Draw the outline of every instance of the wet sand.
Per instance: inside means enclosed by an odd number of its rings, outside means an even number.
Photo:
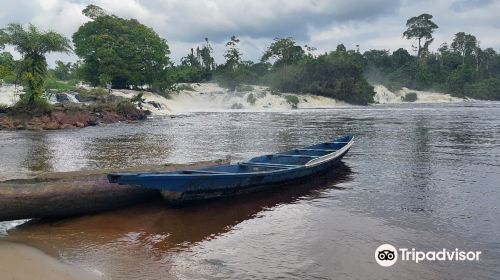
[[[7,279],[25,280],[40,279],[65,280],[102,279],[104,278],[97,272],[88,271],[65,264],[51,257],[36,249],[23,245],[15,243],[0,241],[0,279]]]

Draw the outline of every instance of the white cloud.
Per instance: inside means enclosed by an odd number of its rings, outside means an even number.
[[[241,38],[241,47],[245,59],[258,60],[266,46],[276,37],[294,36],[301,45],[307,44],[318,48],[318,53],[335,49],[337,44],[343,43],[349,48],[354,48],[358,43],[363,51],[374,48],[395,50],[401,46],[410,50],[412,42],[401,38],[407,19],[425,12],[434,15],[434,20],[440,27],[434,34],[436,39],[431,47],[435,49],[444,41],[450,41],[455,33],[462,31],[476,35],[483,47],[492,47],[500,51],[500,22],[498,18],[500,11],[500,1],[482,0],[465,1],[435,0],[412,1],[408,0],[301,0],[290,1],[284,0],[248,0],[234,1],[212,0],[119,0],[20,0],[14,1],[0,0],[0,27],[10,22],[33,23],[44,29],[52,29],[70,37],[82,23],[88,20],[80,12],[89,2],[98,5],[112,13],[125,18],[134,18],[151,27],[167,40],[171,48],[173,60],[177,62],[188,53],[190,48],[201,44],[206,36],[213,42],[217,62],[221,62],[224,49],[224,43],[232,34]],[[53,54],[48,59],[72,59],[64,55]]]

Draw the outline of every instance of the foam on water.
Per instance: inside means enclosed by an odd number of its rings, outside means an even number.
[[[28,219],[24,219],[22,220],[8,221],[0,222],[0,235],[6,235],[8,230],[9,230],[30,220]]]
[[[433,103],[456,102],[461,102],[467,100],[460,98],[454,97],[448,94],[426,91],[421,91],[409,89],[404,87],[400,90],[396,92],[391,91],[382,85],[375,85],[374,88],[375,92],[374,101],[381,104],[387,104],[404,103],[403,98],[409,93],[414,93],[417,95],[417,99],[414,103]]]
[[[22,90],[23,90],[22,86],[7,85],[3,85],[1,86],[0,87],[0,105],[4,105],[11,106],[15,104],[19,99],[20,94],[23,94]]]
[[[286,99],[287,95],[297,95],[299,102],[296,106],[301,109],[310,108],[327,108],[352,106],[344,102],[326,97],[307,94],[293,94],[287,93],[273,94],[269,88],[264,86],[253,86],[245,91],[230,91],[221,87],[216,83],[199,83],[197,84],[189,84],[194,90],[185,90],[171,94],[169,98],[148,92],[144,92],[144,99],[143,108],[152,112],[153,115],[170,115],[185,112],[212,112],[232,110],[257,111],[282,111],[289,110],[293,107]],[[412,90],[405,87],[396,92],[391,91],[382,85],[374,85],[375,92],[374,101],[380,104],[389,104],[404,103],[403,98],[409,93],[416,93],[417,97],[416,103],[428,103],[461,102],[466,100],[446,94],[435,92]],[[16,88],[12,85],[0,86],[0,104],[12,105],[18,100],[23,87]],[[137,95],[140,91],[130,90],[112,90],[113,95],[129,99]],[[79,103],[74,94],[66,93],[71,102]],[[55,95],[52,94],[51,103],[56,103]]]
[[[252,90],[242,91],[230,91],[220,87],[215,83],[205,83],[201,84],[192,84],[194,91],[189,91],[185,90],[173,95],[166,101],[172,113],[183,112],[217,111],[232,110],[248,110],[252,111],[275,110],[281,111],[291,109],[292,105],[286,101],[287,93],[273,94],[268,87],[260,86],[251,86]],[[348,106],[348,104],[334,99],[306,94],[290,94],[297,96],[299,100],[298,108],[325,108],[341,106]]]

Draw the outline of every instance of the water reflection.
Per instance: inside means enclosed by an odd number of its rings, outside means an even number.
[[[25,146],[27,149],[22,165],[35,172],[40,171],[52,170],[53,150],[52,152],[50,140],[45,133],[25,133],[25,139],[26,143]]]
[[[352,172],[348,166],[342,164],[328,173],[300,183],[281,187],[277,189],[259,192],[235,198],[212,201],[176,208],[169,208],[162,201],[158,201],[102,214],[58,221],[35,221],[27,223],[9,231],[7,240],[23,242],[71,262],[92,262],[87,264],[107,272],[110,277],[119,276],[121,272],[114,270],[114,264],[123,261],[123,255],[140,254],[136,259],[141,262],[155,262],[158,266],[165,258],[165,254],[187,249],[194,244],[215,238],[232,230],[236,225],[259,216],[264,212],[271,211],[275,208],[298,201],[311,200],[329,195],[336,189],[338,184],[351,180]],[[296,219],[295,214],[291,213],[290,219]],[[99,265],[94,262],[100,260]]]
[[[132,242],[140,241],[145,244],[152,243],[153,247],[161,251],[198,242],[207,238],[217,236],[228,231],[237,224],[243,221],[254,217],[264,210],[273,208],[282,204],[293,203],[297,200],[311,200],[323,196],[326,190],[338,189],[337,185],[351,179],[351,168],[342,163],[327,173],[298,183],[282,186],[277,189],[266,190],[237,197],[192,204],[179,207],[169,207],[162,201],[157,201],[128,208],[86,217],[54,221],[47,220],[33,221],[11,230],[8,237],[14,239],[18,238],[44,242],[54,240],[68,239],[68,242],[105,242],[125,241],[131,237]],[[78,240],[73,240],[72,236],[83,234]],[[163,235],[164,239],[158,240],[155,235]],[[112,219],[112,224],[108,223]],[[106,234],[102,235],[103,230]]]
[[[173,144],[169,139],[160,139],[152,135],[144,133],[137,133],[128,135],[119,135],[112,137],[98,138],[86,143],[84,148],[87,152],[86,156],[90,162],[94,163],[98,168],[119,168],[125,166],[132,166],[139,163],[153,164],[159,162],[166,162],[172,151],[174,149]],[[144,162],[144,159],[152,159],[149,161]]]

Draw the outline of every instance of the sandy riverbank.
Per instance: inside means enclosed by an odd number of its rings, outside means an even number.
[[[51,257],[36,249],[20,244],[8,242],[0,241],[0,279],[30,280],[37,279],[65,280],[104,279],[100,273],[89,271],[63,263]]]

